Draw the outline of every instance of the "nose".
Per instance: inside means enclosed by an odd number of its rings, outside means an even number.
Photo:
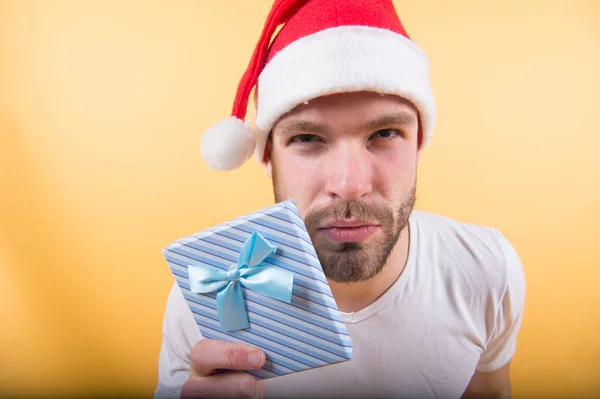
[[[363,198],[372,192],[372,167],[369,158],[369,154],[363,144],[348,142],[339,145],[332,149],[327,155],[327,163],[323,172],[327,179],[325,188],[328,196],[348,201]]]

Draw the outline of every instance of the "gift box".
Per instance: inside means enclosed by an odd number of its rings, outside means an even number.
[[[336,304],[303,221],[294,201],[288,200],[207,229],[178,240],[163,249],[163,254],[204,338],[245,343],[262,349],[266,354],[266,362],[262,369],[248,372],[260,379],[264,379],[347,361],[352,357],[352,343]]]

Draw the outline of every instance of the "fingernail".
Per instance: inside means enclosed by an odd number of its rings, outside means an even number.
[[[262,366],[263,362],[263,356],[261,352],[257,350],[253,350],[255,351],[251,351],[248,355],[248,365],[251,367],[259,368],[258,367]]]

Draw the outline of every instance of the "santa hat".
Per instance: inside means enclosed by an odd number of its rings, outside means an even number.
[[[247,69],[238,86],[231,117],[218,123],[206,131],[202,138],[201,147],[202,156],[210,167],[217,170],[233,170],[244,164],[254,152],[259,162],[264,162],[266,142],[273,126],[281,117],[297,106],[317,97],[346,92],[369,91],[400,96],[410,101],[418,109],[420,124],[420,148],[424,148],[430,140],[435,122],[436,108],[429,80],[429,65],[426,55],[409,37],[402,25],[391,0],[275,0]],[[251,121],[244,121],[251,91],[257,87],[256,122],[253,130]],[[283,25],[276,37],[272,40],[275,29]]]

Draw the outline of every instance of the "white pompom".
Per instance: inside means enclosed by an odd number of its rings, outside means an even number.
[[[212,169],[224,171],[232,170],[240,167],[248,160],[254,151],[256,145],[250,121],[245,122],[234,116],[219,122],[210,128],[203,134],[201,142],[201,153],[203,158]]]

